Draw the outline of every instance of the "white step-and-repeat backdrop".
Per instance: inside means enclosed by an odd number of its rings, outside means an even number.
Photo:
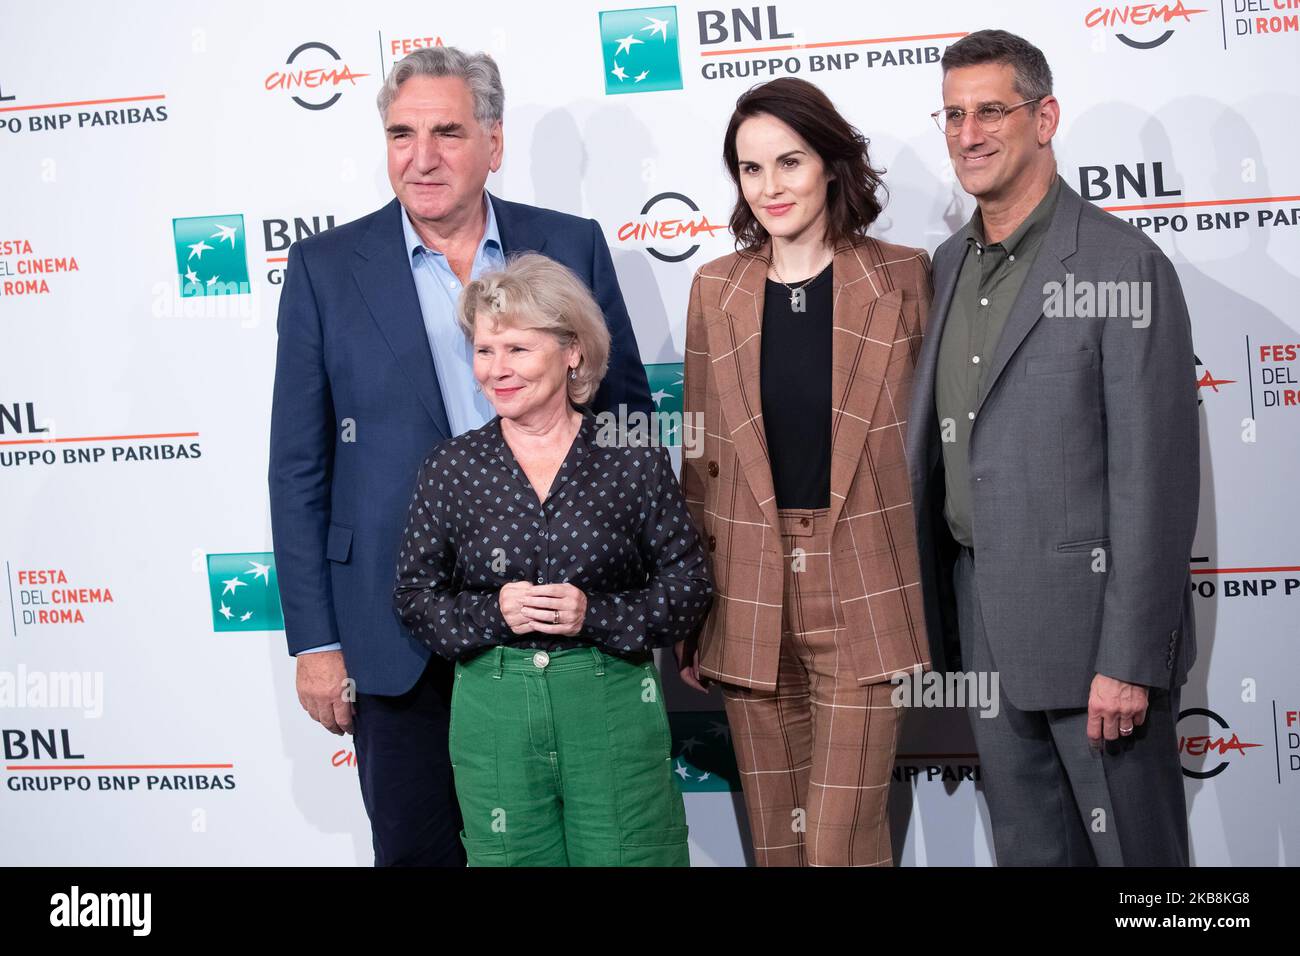
[[[331,737],[299,709],[279,618],[265,479],[278,298],[290,243],[369,212],[391,199],[375,94],[392,62],[417,47],[439,43],[492,52],[502,68],[507,97],[505,166],[488,184],[498,195],[599,219],[610,245],[643,355],[665,408],[678,400],[687,290],[694,268],[731,248],[725,225],[734,194],[719,160],[723,130],[736,96],[756,82],[791,74],[817,82],[867,135],[891,193],[877,236],[933,250],[974,208],[953,180],[942,138],[927,114],[940,106],[940,54],[961,34],[994,25],[1028,36],[1050,59],[1064,118],[1056,145],[1061,174],[1090,200],[1145,230],[1177,263],[1194,324],[1203,435],[1203,493],[1193,565],[1201,648],[1179,726],[1196,864],[1295,864],[1300,840],[1300,523],[1294,497],[1300,434],[1300,102],[1292,89],[1300,46],[1298,0],[1099,5],[1096,0],[995,3],[712,3],[630,8],[584,2],[374,3],[38,4],[5,11],[0,36],[0,501],[0,861],[18,864],[370,864],[372,857],[349,738]],[[905,865],[990,863],[991,852],[976,760],[963,713],[921,713],[911,718],[899,753],[892,806],[897,858]],[[675,687],[670,701],[697,865],[745,863],[743,811],[720,705]],[[193,237],[211,236],[202,274],[186,278]]]

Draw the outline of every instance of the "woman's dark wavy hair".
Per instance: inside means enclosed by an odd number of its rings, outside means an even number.
[[[724,137],[723,158],[727,169],[737,187],[738,197],[729,222],[738,249],[752,250],[762,245],[769,237],[752,212],[741,187],[736,138],[739,127],[746,119],[765,114],[782,121],[811,146],[823,163],[830,180],[827,185],[827,242],[833,247],[863,235],[884,209],[881,194],[888,196],[881,177],[886,170],[871,167],[868,152],[869,140],[841,116],[825,93],[810,82],[795,77],[782,77],[751,88],[739,98]]]

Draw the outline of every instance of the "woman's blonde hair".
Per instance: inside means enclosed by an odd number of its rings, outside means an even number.
[[[564,348],[577,342],[580,358],[575,377],[566,379],[569,399],[575,404],[586,405],[594,396],[607,370],[610,347],[610,337],[602,312],[584,282],[567,267],[538,253],[524,253],[510,258],[502,269],[484,275],[465,286],[458,303],[457,318],[466,336],[472,343],[476,321],[480,315],[492,318],[492,332],[504,324],[508,327],[537,329],[552,333]]]

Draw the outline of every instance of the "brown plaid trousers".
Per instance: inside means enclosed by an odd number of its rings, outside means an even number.
[[[685,448],[702,446],[702,455],[683,454],[683,484],[687,503],[709,550],[715,581],[714,606],[699,638],[699,671],[723,684],[759,863],[888,863],[891,859],[884,809],[898,728],[888,700],[891,674],[929,668],[904,438],[911,382],[930,299],[929,258],[924,251],[864,238],[838,245],[833,261],[832,442],[830,503],[823,513],[802,512],[797,517],[824,530],[823,555],[796,575],[788,555],[792,526],[777,511],[761,410],[759,370],[762,317],[770,245],[725,256],[699,268],[689,298],[684,373]],[[852,710],[861,720],[840,719]]]

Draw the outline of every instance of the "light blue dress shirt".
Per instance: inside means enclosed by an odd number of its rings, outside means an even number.
[[[496,414],[489,400],[479,389],[473,373],[472,345],[463,334],[456,317],[456,308],[462,284],[451,268],[445,255],[425,246],[403,208],[401,222],[423,320],[452,436],[457,436],[485,424]],[[471,279],[502,267],[505,260],[494,210],[485,192],[482,198],[486,208],[486,227],[477,249],[471,269]],[[298,652],[304,654],[342,649],[338,642]]]
[[[452,436],[456,436],[481,426],[496,415],[486,395],[480,391],[473,373],[473,349],[460,328],[456,316],[456,309],[462,286],[444,254],[428,248],[422,242],[404,210],[402,220],[405,239],[427,335]],[[473,260],[470,277],[475,279],[504,265],[504,255],[494,211],[485,193],[483,198],[486,208],[486,227]]]

